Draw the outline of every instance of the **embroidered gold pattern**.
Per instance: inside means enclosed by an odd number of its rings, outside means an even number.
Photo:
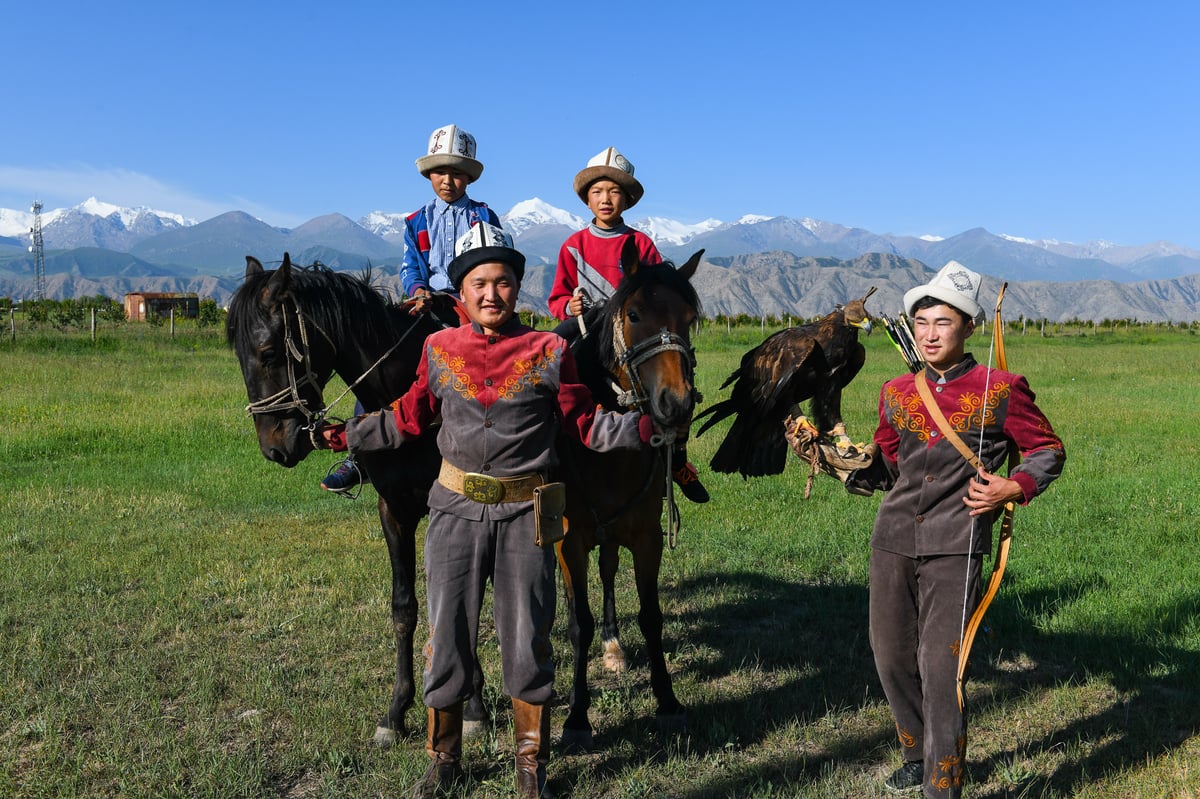
[[[915,432],[920,442],[927,442],[930,437],[930,429],[929,422],[922,409],[923,405],[918,394],[913,393],[905,395],[894,387],[888,387],[885,392],[884,401],[889,419],[892,425],[902,431]]]
[[[906,748],[910,749],[916,746],[916,741],[914,736],[909,731],[900,728],[898,724],[896,726],[898,739],[901,745]]]
[[[986,408],[984,398],[973,392],[964,392],[959,399],[960,410],[947,416],[953,430],[960,433],[972,429],[980,429],[996,422],[996,410],[1002,401],[1008,397],[1012,388],[1007,382],[996,381],[987,393]]]
[[[436,379],[439,385],[449,385],[451,389],[466,399],[474,399],[478,393],[478,387],[464,371],[465,361],[461,356],[449,356],[443,348],[435,346],[431,348],[431,355],[436,371]]]
[[[960,433],[996,422],[996,410],[1012,391],[1009,383],[997,380],[987,393],[986,408],[983,397],[974,392],[965,392],[958,398],[959,410],[949,415],[948,420],[953,430]],[[884,403],[889,420],[898,430],[915,433],[920,442],[929,442],[931,426],[918,393],[905,394],[894,387],[889,387],[885,390]]]
[[[510,400],[526,389],[530,389],[540,384],[545,374],[553,362],[557,360],[558,354],[554,349],[546,347],[537,360],[523,359],[516,359],[513,364],[513,371],[498,389],[498,394],[501,399]]]

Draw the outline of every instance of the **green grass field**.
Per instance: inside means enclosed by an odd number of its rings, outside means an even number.
[[[390,693],[393,657],[388,611],[388,564],[370,489],[358,503],[345,501],[316,488],[334,456],[319,452],[290,472],[264,460],[257,449],[238,366],[217,332],[127,326],[88,337],[36,332],[0,342],[0,737],[0,797],[377,797],[401,795],[425,768],[421,715],[409,713],[414,733],[387,752],[372,749],[370,735]],[[1045,495],[1018,512],[1009,570],[974,654],[969,754],[972,797],[1192,797],[1200,795],[1200,582],[1200,501],[1197,334],[1134,330],[1083,336],[1007,335],[1011,367],[1027,375],[1068,448],[1067,472]],[[596,752],[553,759],[551,779],[561,797],[874,797],[899,760],[891,720],[876,679],[866,636],[868,539],[878,498],[852,497],[826,477],[802,500],[805,471],[794,458],[784,476],[749,482],[704,471],[713,502],[684,506],[680,547],[666,555],[662,578],[668,657],[679,698],[690,708],[690,732],[672,740],[657,735],[627,553],[617,602],[632,669],[618,676],[592,666]],[[507,796],[511,782],[511,727],[498,693],[498,655],[490,638],[482,648],[500,721],[495,735],[466,749],[473,797]],[[872,432],[879,384],[902,369],[900,358],[878,333],[868,339],[868,364],[843,398],[851,433],[863,440]],[[699,331],[700,385],[710,403],[743,352],[764,338],[758,327]],[[560,693],[565,697],[570,654],[559,604]],[[704,468],[719,439],[711,433],[691,444],[692,459]],[[975,351],[986,359],[986,336],[977,336]]]

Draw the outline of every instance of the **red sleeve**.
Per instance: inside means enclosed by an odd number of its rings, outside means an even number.
[[[587,443],[595,417],[597,406],[588,388],[579,381],[576,363],[569,347],[564,347],[559,377],[559,389],[558,400],[564,424],[570,435],[583,443]]]
[[[568,249],[568,245],[572,240],[573,236],[566,241],[560,249],[554,278],[548,301],[549,311],[556,319],[565,320],[570,317],[567,312],[567,306],[578,283],[577,266],[575,261]]]
[[[880,393],[879,406],[879,423],[873,439],[877,445],[880,453],[894,466],[898,462],[899,434],[887,418],[885,399],[888,384],[885,384]]]
[[[417,437],[436,417],[440,408],[440,402],[430,389],[428,377],[429,343],[427,339],[422,356],[418,364],[416,380],[404,395],[393,402],[390,407],[393,411],[397,429],[408,436]]]
[[[1066,455],[1063,442],[1052,428],[1049,421],[1036,404],[1034,395],[1024,376],[1014,375],[1003,431],[1015,444],[1023,462],[1008,476],[1021,486],[1024,496],[1021,504],[1025,504],[1042,491],[1061,474]]]

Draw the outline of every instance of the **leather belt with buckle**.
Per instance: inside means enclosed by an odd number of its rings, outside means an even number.
[[[544,477],[538,473],[512,477],[495,477],[483,474],[463,471],[443,459],[438,481],[448,489],[481,504],[495,504],[501,502],[529,501],[533,499],[533,490],[545,483]]]

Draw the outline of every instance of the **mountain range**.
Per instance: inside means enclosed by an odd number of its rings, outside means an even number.
[[[990,277],[993,293],[1001,278],[1011,283],[1006,304],[1009,315],[1051,319],[1121,319],[1188,321],[1200,319],[1200,252],[1163,241],[1135,247],[1103,242],[1080,244],[997,235],[979,227],[948,238],[895,236],[808,218],[746,215],[731,223],[710,219],[693,225],[655,216],[630,222],[653,238],[665,257],[682,260],[703,247],[706,256],[695,280],[707,313],[809,316],[825,313],[834,305],[862,295],[871,284],[880,288],[871,305],[878,310],[894,312],[905,289],[923,280],[948,260],[956,260]],[[397,268],[403,253],[403,214],[372,212],[356,222],[340,214],[321,215],[295,228],[276,228],[237,210],[200,222],[175,214],[143,208],[122,208],[90,198],[79,206],[42,213],[47,296],[56,299],[102,293],[117,298],[130,291],[194,291],[224,304],[240,283],[248,253],[268,264],[279,261],[286,250],[297,263],[321,262],[334,269],[361,271],[370,266],[376,284],[399,295]],[[588,224],[586,219],[534,198],[517,204],[500,218],[529,262],[522,292],[522,307],[544,311],[559,248],[570,233]],[[33,214],[0,208],[0,296],[27,297],[34,292],[34,261],[28,250]]]

